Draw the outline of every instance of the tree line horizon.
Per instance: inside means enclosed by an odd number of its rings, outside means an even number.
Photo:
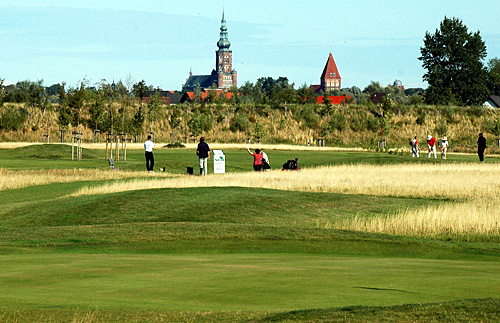
[[[191,104],[197,106],[191,107],[190,128],[193,136],[209,129],[209,123],[214,121],[214,115],[201,106],[208,104],[232,106],[233,112],[242,112],[246,109],[286,109],[286,104],[299,106],[316,105],[318,95],[342,95],[349,99],[343,104],[370,105],[369,96],[375,93],[385,93],[381,113],[377,115],[383,134],[388,130],[390,118],[387,113],[393,103],[401,106],[420,105],[477,106],[481,104],[491,95],[500,95],[500,58],[491,58],[487,64],[483,63],[486,56],[486,46],[478,31],[474,33],[469,32],[460,19],[445,17],[434,33],[426,32],[419,59],[427,72],[422,77],[429,84],[427,89],[420,88],[402,89],[397,86],[383,86],[378,82],[373,81],[362,90],[356,86],[319,94],[314,92],[311,87],[304,84],[298,88],[285,77],[261,77],[254,84],[248,81],[240,87],[232,87],[227,91],[239,94],[228,98],[211,90],[202,101],[200,88],[195,89],[195,97]],[[32,81],[21,81],[4,87],[4,80],[0,78],[0,106],[3,106],[0,118],[0,129],[15,130],[27,119],[27,108],[41,110],[44,116],[47,109],[55,109],[58,115],[58,124],[60,128],[84,124],[93,129],[108,131],[115,129],[136,134],[143,131],[145,120],[151,124],[161,116],[162,104],[159,99],[158,89],[151,85],[147,85],[145,81],[135,82],[130,74],[124,81],[120,80],[116,83],[110,84],[104,79],[92,86],[87,79],[81,80],[79,86],[66,88],[66,82],[45,87],[42,80]],[[168,121],[171,128],[178,128],[185,111],[190,111],[181,105],[169,112]],[[320,116],[328,115],[331,111],[331,103],[326,96],[324,104],[312,110]],[[143,100],[147,91],[156,92],[144,107]],[[11,106],[5,107],[3,103],[17,103],[25,106]],[[236,120],[234,127],[242,131],[241,123]],[[306,122],[314,126],[314,122]]]

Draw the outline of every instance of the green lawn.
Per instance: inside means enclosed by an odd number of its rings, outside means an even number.
[[[377,152],[348,152],[326,151],[298,151],[266,150],[270,160],[271,168],[280,170],[283,164],[289,159],[299,158],[299,167],[315,167],[325,165],[348,164],[387,164],[410,163],[431,163],[478,162],[478,157],[474,155],[458,154],[449,154],[447,160],[427,158],[425,153],[419,158],[411,158],[408,154],[402,155]],[[82,161],[71,161],[71,146],[55,144],[40,145],[23,147],[14,149],[0,149],[0,168],[13,169],[44,169],[67,168],[96,168],[105,169],[109,168],[108,163],[105,159],[105,151],[84,149]],[[168,172],[180,174],[186,174],[186,167],[194,167],[197,172],[198,162],[194,149],[179,149],[157,148],[155,152],[155,170],[165,167]],[[228,149],[224,151],[226,158],[226,172],[252,171],[253,156],[248,155],[246,149]],[[127,161],[122,161],[115,158],[116,166],[126,170],[145,170],[145,159],[143,150],[129,150],[127,152]],[[486,156],[485,162],[500,162],[500,158],[496,156]],[[213,169],[213,159],[209,159],[209,169]],[[215,144],[212,148],[217,148]]]
[[[444,199],[421,199],[269,190],[232,187],[220,188],[187,188],[144,190],[92,196],[65,197],[83,186],[96,183],[78,182],[37,186],[0,192],[0,322],[147,322],[228,321],[256,322],[421,321],[498,321],[500,301],[500,244],[493,242],[444,241],[329,229],[322,225],[359,216],[368,217],[393,214],[399,210],[452,202]],[[66,156],[68,147],[56,144],[0,151],[0,167],[14,169],[78,168],[108,168],[106,162],[98,158],[103,151],[85,151],[89,158],[79,162],[59,158]],[[393,164],[411,162],[474,162],[476,155],[452,155],[447,161],[422,159],[417,161],[405,156],[365,152],[332,152],[274,151],[269,153],[272,167],[279,167],[287,159],[298,157],[301,167],[348,163]],[[184,173],[186,165],[196,166],[196,157],[192,151],[159,149],[155,154],[158,167],[166,165],[171,173]],[[227,150],[227,171],[251,171],[251,157],[243,150]],[[125,169],[142,169],[144,158],[142,151],[129,151],[129,161],[117,164]]]

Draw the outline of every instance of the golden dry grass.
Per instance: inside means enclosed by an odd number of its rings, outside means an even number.
[[[304,169],[300,172],[285,172],[277,170],[261,173],[233,173],[221,175],[210,175],[206,177],[190,176],[180,176],[170,179],[159,179],[150,177],[146,180],[140,179],[123,183],[115,183],[92,187],[86,187],[74,194],[78,195],[99,194],[142,189],[182,187],[204,187],[209,186],[222,187],[233,186],[263,188],[283,190],[356,194],[365,194],[379,196],[439,197],[450,198],[458,198],[495,197],[500,195],[500,167],[495,164],[442,164],[428,165],[403,164],[378,166],[374,165],[350,165],[328,166],[311,169]]]
[[[500,235],[500,203],[496,200],[480,198],[480,199],[459,203],[444,204],[437,206],[427,207],[422,209],[409,211],[404,211],[396,215],[385,217],[365,218],[357,217],[353,220],[346,221],[336,226],[339,228],[353,230],[391,234],[404,235],[428,236],[435,237],[445,235],[461,236],[476,235],[496,236]]]
[[[53,183],[64,183],[82,181],[114,180],[121,179],[139,177],[149,177],[153,176],[158,177],[163,177],[172,176],[174,175],[162,174],[152,174],[140,172],[113,171],[109,170],[82,169],[84,170],[73,169],[35,170],[30,170],[12,171],[4,169],[0,169],[0,191],[10,189],[15,189],[39,185],[43,185]]]

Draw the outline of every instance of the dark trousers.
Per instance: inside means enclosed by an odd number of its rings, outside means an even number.
[[[479,148],[478,151],[479,160],[482,161],[484,161],[484,153],[485,149]]]
[[[154,159],[153,152],[145,152],[146,164],[147,171],[153,171],[154,163]]]

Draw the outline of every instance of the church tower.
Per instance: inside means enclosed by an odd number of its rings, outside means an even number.
[[[232,67],[232,52],[229,48],[231,44],[228,39],[227,29],[223,11],[221,22],[220,33],[220,38],[217,43],[218,49],[216,52],[216,66],[215,70],[217,75],[217,87],[223,89],[229,88],[232,86],[237,86],[237,72]]]
[[[341,78],[337,67],[334,59],[331,52],[330,54],[320,79],[321,81],[321,88],[324,92],[331,91],[336,89],[341,90]]]

